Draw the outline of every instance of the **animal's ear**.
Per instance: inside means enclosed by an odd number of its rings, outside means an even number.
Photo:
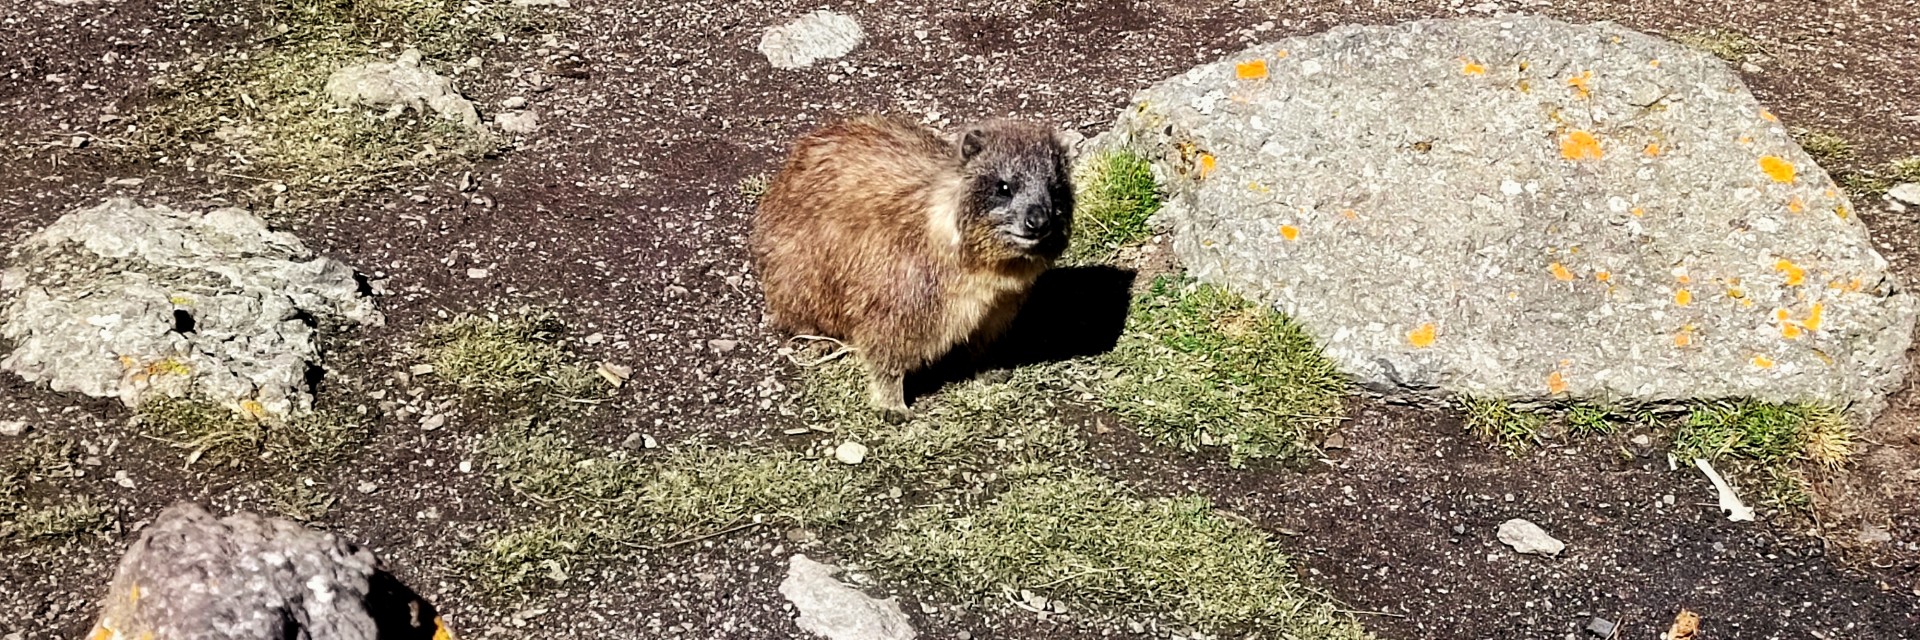
[[[985,133],[977,127],[968,129],[962,134],[959,146],[961,160],[968,163],[983,150],[985,143]]]

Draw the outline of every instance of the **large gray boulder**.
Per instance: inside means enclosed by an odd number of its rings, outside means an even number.
[[[311,530],[289,521],[242,512],[219,519],[192,503],[180,503],[159,514],[121,559],[90,640],[142,640],[160,638],[188,638],[209,640],[438,640],[452,636],[429,604],[382,570],[374,554],[332,534]]]
[[[1540,17],[1514,16],[1352,27],[1256,46],[1143,90],[1095,148],[1146,153],[1168,193],[1162,220],[1172,228],[1175,251],[1193,275],[1279,307],[1318,335],[1330,356],[1370,389],[1407,399],[1462,394],[1527,401],[1586,399],[1648,403],[1727,397],[1829,403],[1871,417],[1902,378],[1915,317],[1915,302],[1893,279],[1844,194],[1718,59],[1609,23],[1574,25]]]
[[[289,415],[311,407],[309,372],[320,363],[316,327],[381,321],[353,270],[336,260],[314,256],[295,236],[269,230],[261,220],[237,208],[200,213],[115,199],[65,215],[14,249],[0,277],[0,336],[14,348],[0,360],[0,367],[58,391],[117,398],[132,407],[151,397],[195,397],[261,417]]]

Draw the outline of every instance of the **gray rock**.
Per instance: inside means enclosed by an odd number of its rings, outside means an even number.
[[[532,111],[523,110],[502,112],[495,114],[495,124],[502,132],[519,135],[524,135],[536,132],[540,127],[538,115]]]
[[[444,626],[430,605],[381,570],[376,556],[330,534],[310,530],[287,520],[266,518],[244,512],[218,519],[197,505],[181,502],[163,512],[141,534],[121,560],[93,631],[86,637],[119,640],[146,638],[200,638],[210,640],[257,640],[300,637],[315,640],[369,640],[395,638],[426,640]]]
[[[1159,222],[1172,228],[1175,252],[1192,275],[1273,305],[1302,322],[1341,366],[1367,388],[1403,400],[1435,399],[1456,394],[1539,402],[1579,398],[1652,405],[1723,396],[1847,405],[1869,419],[1903,378],[1917,309],[1872,244],[1843,192],[1719,59],[1608,23],[1577,26],[1541,17],[1511,16],[1348,27],[1250,48],[1144,90],[1093,147],[1147,154],[1168,195]]]
[[[6,420],[0,422],[0,436],[11,437],[17,437],[25,434],[29,428],[27,423],[23,420]]]
[[[260,219],[235,208],[198,213],[113,199],[91,208],[69,213],[16,247],[0,277],[0,337],[15,345],[0,367],[59,391],[118,398],[131,407],[148,398],[193,396],[259,415],[288,415],[311,406],[306,375],[321,359],[315,340],[316,327],[382,321],[348,265],[311,254],[295,236],[269,230]]]
[[[409,108],[424,113],[430,111],[449,121],[475,131],[484,131],[485,127],[474,105],[455,90],[451,80],[422,65],[422,55],[418,50],[408,49],[392,62],[372,62],[343,68],[330,75],[325,92],[336,103],[386,109],[391,117]]]
[[[1920,206],[1920,183],[1901,183],[1890,188],[1887,193],[1889,197],[1906,205],[1915,206]]]
[[[1585,630],[1590,634],[1597,637],[1610,639],[1614,637],[1619,626],[1614,622],[1602,617],[1594,616],[1590,621]]]
[[[1537,525],[1523,519],[1512,519],[1501,524],[1497,531],[1497,537],[1503,543],[1513,548],[1517,553],[1555,556],[1564,550],[1565,545],[1547,533]]]
[[[812,66],[817,61],[842,57],[854,49],[865,39],[864,30],[853,18],[830,10],[820,9],[786,24],[770,28],[763,33],[758,49],[774,67],[782,69],[799,69]]]
[[[779,586],[780,593],[795,605],[799,612],[797,623],[802,630],[833,640],[910,640],[918,636],[895,599],[875,599],[834,579],[838,569],[797,554],[790,559],[789,573]]]

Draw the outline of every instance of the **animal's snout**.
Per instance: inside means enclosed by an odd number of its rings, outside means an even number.
[[[1025,237],[1038,237],[1046,235],[1054,225],[1054,216],[1050,208],[1042,206],[1030,207],[1019,219],[1017,230],[1019,234]]]

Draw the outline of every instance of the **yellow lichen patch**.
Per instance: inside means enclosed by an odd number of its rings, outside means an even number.
[[[1261,193],[1269,193],[1270,189],[1256,181],[1248,183],[1248,190]]]
[[[1788,340],[1794,340],[1800,338],[1803,332],[1799,326],[1789,322],[1780,325],[1782,338]]]
[[[1565,282],[1571,281],[1575,279],[1574,274],[1569,271],[1564,265],[1558,262],[1554,262],[1550,266],[1549,270],[1556,279]]]
[[[1529,80],[1525,79],[1519,79],[1515,85],[1515,89],[1523,93],[1530,93],[1531,89],[1531,84]]]
[[[188,306],[192,304],[192,299],[185,295],[181,294],[174,294],[169,297],[170,303],[176,306]]]
[[[1789,211],[1796,214],[1804,212],[1805,208],[1804,202],[1800,196],[1795,196],[1790,199],[1787,206]]]
[[[129,597],[130,603],[137,605],[141,596],[141,588],[137,583],[130,586],[129,593]]]
[[[1213,155],[1203,153],[1198,158],[1200,169],[1200,177],[1204,179],[1217,167],[1217,161]]]
[[[1636,217],[1644,217],[1645,211],[1643,207],[1633,207],[1629,212]]]
[[[1738,288],[1728,288],[1726,291],[1726,295],[1730,298],[1738,300],[1744,299],[1745,295],[1743,290]]]
[[[1764,355],[1755,354],[1750,361],[1753,366],[1764,369],[1772,368],[1775,364],[1773,360]]]
[[[1434,342],[1436,338],[1436,326],[1432,323],[1425,323],[1408,333],[1407,338],[1409,344],[1416,348],[1426,348],[1431,346]]]
[[[1467,58],[1464,57],[1460,58],[1462,64],[1462,71],[1463,75],[1475,76],[1485,74],[1485,67]]]
[[[1611,278],[1610,272],[1606,270],[1600,270],[1595,272],[1594,276],[1598,282],[1608,282]]]
[[[1291,53],[1287,50],[1281,49],[1283,50],[1277,50],[1273,56],[1277,59],[1283,59],[1287,58]]]
[[[1656,59],[1649,60],[1649,66],[1654,68],[1658,68],[1661,64],[1660,60]]]
[[[1824,192],[1826,197],[1830,199],[1837,198],[1838,194],[1836,189],[1829,187]]]
[[[1689,326],[1688,328],[1683,328],[1674,334],[1672,338],[1675,348],[1686,348],[1692,345],[1693,339],[1692,334],[1692,330]]]
[[[1568,386],[1562,373],[1556,370],[1547,377],[1546,384],[1548,391],[1550,395],[1556,395],[1565,392]]]
[[[1796,265],[1789,260],[1785,259],[1778,259],[1774,266],[1776,271],[1782,274],[1785,279],[1786,284],[1790,286],[1798,286],[1803,283],[1805,274],[1804,269]]]
[[[1585,71],[1581,75],[1568,78],[1567,84],[1575,90],[1576,95],[1580,98],[1584,99],[1589,97],[1591,92],[1590,85],[1592,78],[1592,71]]]
[[[89,640],[111,640],[116,634],[108,627],[103,625],[96,628],[89,638]]]
[[[1778,118],[1769,111],[1764,109],[1759,112],[1759,117],[1764,120],[1770,122],[1778,122]]]
[[[260,402],[250,399],[240,401],[240,407],[244,413],[256,419],[263,419],[267,417],[267,412],[264,406]]]
[[[1841,219],[1845,219],[1849,217],[1850,213],[1849,209],[1844,205],[1840,205],[1835,208],[1836,215]]]
[[[1738,143],[1744,145],[1748,145],[1752,144],[1753,140],[1751,136],[1745,135],[1741,135],[1737,140]]]
[[[1676,276],[1676,282],[1682,285],[1687,285],[1691,283],[1691,279],[1689,275],[1681,274]]]
[[[1776,156],[1767,155],[1759,158],[1758,163],[1763,172],[1770,178],[1776,182],[1783,183],[1790,183],[1794,181],[1795,175],[1795,167],[1789,162]]]
[[[1603,152],[1597,138],[1591,133],[1581,130],[1576,130],[1568,133],[1560,140],[1560,147],[1563,157],[1570,160],[1599,159],[1603,157]]]
[[[118,362],[122,365],[123,369],[131,369],[139,367],[138,360],[130,356],[122,355],[118,357]]]
[[[1268,66],[1265,59],[1257,59],[1237,64],[1235,69],[1236,77],[1243,80],[1265,79],[1268,75]]]
[[[191,367],[170,357],[150,364],[144,368],[144,372],[147,376],[172,375],[178,375],[183,376],[191,373]]]
[[[435,631],[432,640],[454,640],[454,636],[449,627],[438,615],[434,619]]]
[[[1681,306],[1688,306],[1692,300],[1692,295],[1690,291],[1686,289],[1680,289],[1675,292],[1673,299],[1676,305]]]
[[[1645,154],[1650,157],[1657,157],[1664,151],[1659,143],[1649,143],[1643,150]]]
[[[1818,331],[1824,321],[1824,307],[1823,303],[1816,301],[1810,305],[1807,318],[1802,324],[1808,331]]]
[[[1359,219],[1357,212],[1351,209],[1346,209],[1341,211],[1341,214],[1344,218],[1350,221],[1358,221]]]
[[[1280,228],[1280,233],[1283,238],[1288,241],[1294,241],[1298,239],[1300,232],[1299,228],[1292,225],[1282,225]]]

